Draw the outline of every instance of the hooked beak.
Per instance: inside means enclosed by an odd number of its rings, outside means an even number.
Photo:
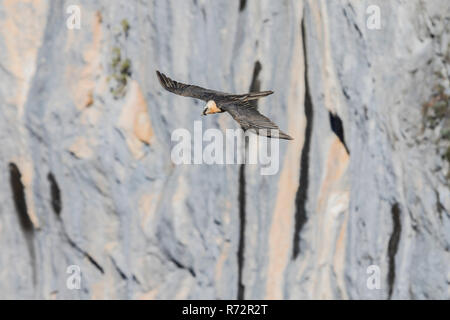
[[[202,113],[201,115],[205,116],[208,114],[206,113],[208,109],[206,108],[205,108]]]

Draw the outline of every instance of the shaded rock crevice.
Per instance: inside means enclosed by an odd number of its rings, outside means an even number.
[[[25,191],[25,187],[22,181],[22,175],[18,167],[15,163],[9,163],[9,167],[10,185],[13,197],[13,200],[17,215],[18,221],[26,243],[29,253],[32,268],[33,284],[36,285],[37,278],[36,275],[36,255],[34,245],[34,226],[32,221],[29,215],[26,200]]]
[[[241,164],[239,171],[239,189],[238,193],[239,213],[239,239],[237,256],[238,264],[238,284],[237,299],[241,300],[244,299],[244,294],[245,288],[243,283],[242,276],[244,264],[245,232],[246,207],[245,198],[245,187],[246,183],[245,176],[245,164]]]
[[[400,217],[401,211],[398,203],[395,203],[391,209],[391,213],[393,224],[393,229],[389,240],[388,247],[388,275],[387,279],[388,285],[388,299],[392,298],[393,289],[395,281],[395,267],[396,269],[395,259],[398,249],[401,233],[401,226]]]
[[[50,171],[47,176],[50,184],[50,188],[51,204],[60,225],[60,229],[62,232],[63,237],[67,242],[70,246],[80,253],[102,274],[105,274],[104,269],[97,260],[93,258],[93,256],[86,251],[81,248],[69,235],[65,228],[64,223],[61,217],[60,213],[62,209],[61,191],[54,175]]]
[[[304,109],[306,120],[305,136],[304,143],[301,155],[300,166],[300,171],[299,186],[296,194],[295,205],[295,221],[293,243],[293,249],[292,258],[295,260],[300,252],[300,234],[307,220],[307,211],[306,207],[309,179],[309,154],[311,146],[311,142],[313,125],[313,106],[310,91],[310,85],[308,79],[308,70],[307,47],[305,24],[305,19],[302,19],[301,32],[302,36],[305,66],[304,71],[305,94],[304,103]]]
[[[25,188],[22,182],[22,175],[19,169],[15,163],[9,163],[10,184],[11,188],[14,202],[19,222],[22,229],[25,234],[33,234],[34,227],[32,222],[29,216],[28,211],[25,194]]]
[[[339,139],[343,145],[347,153],[350,154],[350,152],[348,148],[345,140],[344,129],[343,123],[341,119],[338,115],[331,112],[329,112],[329,117],[331,130],[334,132]]]
[[[240,165],[239,174],[239,189],[238,193],[239,213],[239,232],[238,257],[238,284],[237,299],[241,300],[244,299],[245,287],[242,278],[245,259],[244,257],[245,243],[246,215],[246,194],[245,190],[246,186],[245,169],[245,163]],[[259,75],[262,69],[262,64],[257,60],[254,65],[252,79],[250,87],[248,92],[256,92],[260,91],[261,86],[261,82],[259,79]],[[249,102],[254,108],[258,109],[258,100],[256,99]],[[247,141],[244,136],[245,154],[247,153]]]
[[[103,267],[98,263],[96,259],[95,259],[87,252],[80,247],[69,237],[67,233],[65,233],[65,235],[66,239],[70,246],[83,255],[101,274],[104,274],[105,272]]]
[[[182,269],[188,271],[191,275],[191,276],[195,278],[196,276],[196,274],[193,268],[189,266],[186,266],[172,256],[168,256],[169,261],[173,263],[178,269]]]
[[[128,280],[128,278],[125,273],[118,265],[116,261],[113,257],[109,257],[111,258],[111,261],[115,269],[119,275],[123,280]]]
[[[246,7],[247,1],[248,0],[240,0],[239,11],[240,12],[244,11]]]
[[[61,194],[59,186],[56,179],[53,174],[50,171],[47,176],[48,180],[50,184],[50,188],[51,202],[54,213],[58,216],[60,216],[60,215],[62,208]]]

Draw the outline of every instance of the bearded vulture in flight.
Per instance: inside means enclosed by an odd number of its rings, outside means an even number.
[[[203,88],[198,86],[185,84],[175,81],[158,71],[156,71],[159,81],[163,88],[175,94],[203,100],[207,103],[203,111],[202,115],[227,112],[238,122],[244,131],[249,130],[255,130],[256,133],[269,137],[290,140],[294,139],[279,129],[279,127],[268,118],[258,112],[258,110],[249,104],[249,101],[261,98],[274,93],[271,91],[254,92],[243,94],[230,94]],[[275,130],[273,137],[271,130]]]

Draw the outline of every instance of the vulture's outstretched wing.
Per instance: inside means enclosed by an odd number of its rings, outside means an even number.
[[[228,95],[228,94],[221,92],[204,88],[198,86],[181,83],[173,80],[168,77],[162,73],[158,71],[156,71],[159,80],[162,87],[171,92],[178,95],[200,99],[206,101],[213,100],[218,97],[222,97]]]
[[[246,102],[240,103],[233,103],[227,105],[221,108],[230,114],[241,126],[245,130],[255,130],[258,134],[263,135],[274,138],[290,140],[294,139],[288,135],[280,130],[279,127],[268,118],[260,113],[255,108],[251,106]],[[271,130],[278,130],[278,137],[275,133],[272,137]]]
[[[199,99],[206,101],[213,100],[228,101],[232,101],[236,100],[240,102],[244,102],[257,99],[273,94],[273,91],[252,92],[244,94],[231,94],[209,89],[204,88],[194,85],[190,85],[178,82],[171,79],[162,73],[158,71],[156,71],[159,81],[163,88],[164,88],[170,92],[183,96]]]

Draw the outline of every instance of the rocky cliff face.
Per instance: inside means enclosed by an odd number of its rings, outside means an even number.
[[[0,298],[134,299],[195,298],[295,299],[302,298],[351,299],[448,299],[450,295],[449,89],[450,35],[450,9],[448,1],[269,1],[123,1],[22,1],[4,1],[0,8],[0,177],[3,182],[0,189]],[[177,128],[193,129],[194,120],[200,120],[201,103],[164,92],[155,77],[157,68],[175,79],[230,92],[273,90],[275,94],[259,101],[258,107],[296,140],[280,142],[280,171],[274,176],[260,176],[259,165],[174,165],[171,160],[171,133]],[[230,116],[224,114],[202,118],[204,128],[238,128]],[[80,7],[80,29],[67,27],[69,5]],[[81,270],[81,286],[78,291],[67,286],[75,264]],[[376,26],[377,7],[381,25]]]

